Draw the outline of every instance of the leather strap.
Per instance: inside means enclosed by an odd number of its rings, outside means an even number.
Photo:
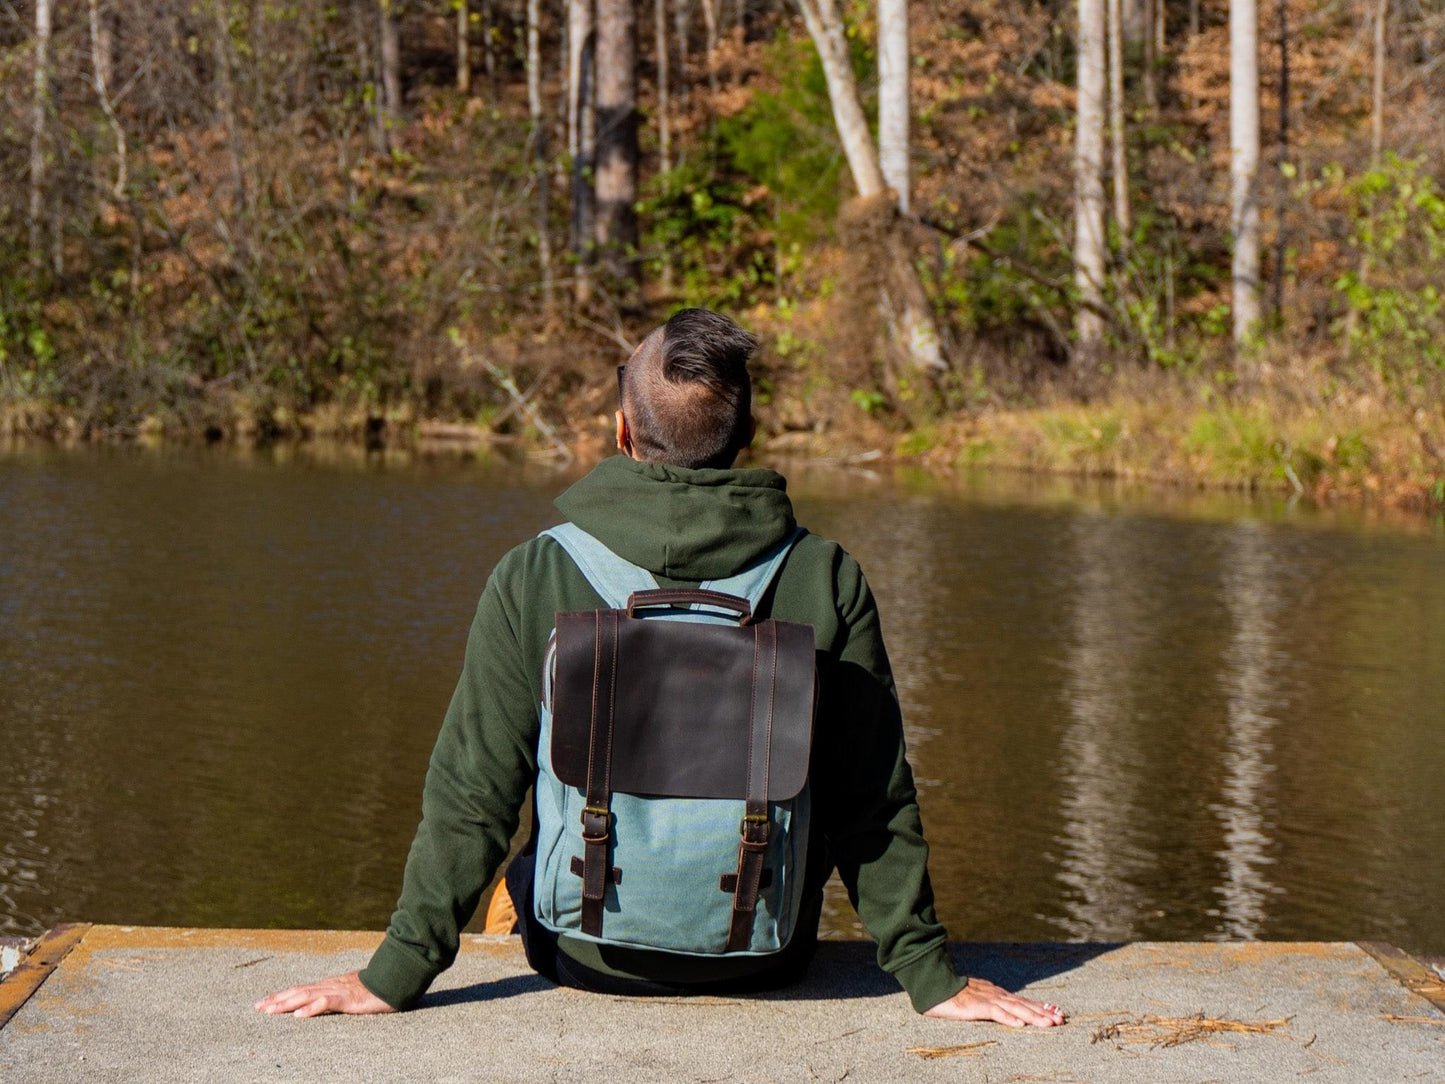
[[[770,828],[767,794],[778,654],[777,624],[769,621],[754,626],[755,652],[750,720],[748,768],[744,817],[740,825],[741,836],[729,935],[725,952],[745,951],[750,947]]]
[[[615,693],[619,610],[600,610],[595,612],[596,631],[592,709],[584,809],[581,816],[583,842],[581,931],[592,936],[601,936],[606,885],[617,876],[608,862],[610,846],[610,816],[612,739]]]
[[[738,615],[740,624],[747,625],[751,619],[751,605],[747,599],[717,591],[690,589],[673,589],[669,588],[634,592],[629,596],[627,611],[628,617],[636,617],[636,609],[655,606],[682,607],[697,604],[730,611]]]

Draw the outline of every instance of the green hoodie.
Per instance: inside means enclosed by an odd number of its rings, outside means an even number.
[[[367,988],[395,1008],[410,1007],[455,959],[460,935],[509,850],[528,791],[535,779],[543,655],[557,612],[594,610],[605,606],[557,542],[539,536],[505,554],[488,580],[471,627],[463,670],[431,758],[423,795],[423,817],[407,860],[401,897],[384,940],[360,976]],[[927,856],[895,691],[874,602],[858,563],[834,542],[805,533],[784,563],[760,615],[813,625],[819,657],[820,692],[810,776],[816,820],[828,853],[878,951],[878,963],[900,981],[920,1013],[947,999],[966,984],[952,968],[926,870]],[[606,460],[555,500],[563,515],[627,560],[651,571],[664,587],[728,576],[794,532],[796,524],[783,476],[766,469],[690,470],[617,457]],[[616,974],[673,981],[665,955],[640,951],[613,953],[564,936],[561,949],[590,967]],[[735,961],[688,958],[689,976],[698,981],[737,976]]]

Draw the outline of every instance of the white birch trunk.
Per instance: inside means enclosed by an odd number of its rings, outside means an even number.
[[[899,210],[906,214],[910,209],[910,84],[908,0],[878,0],[879,116],[879,158],[884,181],[896,194]]]
[[[1078,0],[1078,87],[1075,164],[1075,236],[1074,249],[1075,281],[1082,303],[1076,315],[1076,329],[1081,350],[1087,357],[1096,353],[1103,334],[1102,304],[1105,269],[1105,202],[1103,182],[1103,160],[1105,96],[1105,0]]]
[[[1232,269],[1233,303],[1233,334],[1236,345],[1243,345],[1260,319],[1260,223],[1257,180],[1260,150],[1259,76],[1258,69],[1258,17],[1256,0],[1230,0],[1229,22],[1231,61],[1230,107],[1231,189],[1231,222],[1234,246]]]
[[[834,0],[796,0],[820,56],[835,121],[860,198],[867,200],[883,195],[887,189],[861,103],[848,49],[845,24]],[[927,297],[896,226],[889,231],[887,258],[889,265],[884,274],[880,304],[892,342],[911,368],[928,375],[946,368],[940,337],[928,307]]]
[[[828,89],[835,122],[859,196],[867,198],[880,194],[886,187],[861,102],[851,62],[844,25],[834,0],[797,0],[804,22],[818,50]],[[705,9],[711,0],[703,0]]]
[[[469,46],[469,24],[470,14],[468,0],[452,0],[456,8],[456,85],[459,92],[464,95],[470,94],[471,78]]]
[[[32,267],[38,270],[44,263],[43,247],[48,110],[49,106],[49,46],[52,28],[52,0],[36,0],[35,19],[35,55],[33,79],[32,122],[29,180],[29,254]]]
[[[1108,0],[1108,40],[1109,112],[1112,149],[1113,199],[1114,217],[1121,245],[1127,245],[1131,228],[1131,221],[1124,111],[1124,97],[1122,0]]]

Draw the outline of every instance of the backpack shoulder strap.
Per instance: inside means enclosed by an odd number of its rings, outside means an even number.
[[[567,522],[541,532],[561,545],[609,608],[625,609],[633,592],[656,590],[659,585],[648,571],[621,558],[594,537],[574,524]],[[790,536],[758,557],[750,566],[731,576],[702,582],[698,589],[716,591],[744,598],[756,609],[794,545],[807,531],[799,526]]]
[[[699,589],[716,591],[748,599],[754,613],[795,544],[807,533],[803,527],[797,527],[793,533],[773,548],[759,556],[752,565],[729,577],[705,581],[699,585]]]
[[[658,589],[658,584],[650,573],[618,556],[594,537],[570,522],[565,522],[540,533],[552,538],[560,544],[607,606],[612,609],[625,609],[630,595],[635,592]]]

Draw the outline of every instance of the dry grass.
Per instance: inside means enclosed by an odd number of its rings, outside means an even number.
[[[1111,1042],[1117,1045],[1147,1045],[1154,1049],[1174,1047],[1197,1041],[1215,1042],[1220,1036],[1271,1034],[1286,1028],[1291,1018],[1251,1022],[1208,1017],[1201,1013],[1185,1017],[1165,1017],[1146,1015],[1102,1025],[1092,1035],[1090,1043]]]

